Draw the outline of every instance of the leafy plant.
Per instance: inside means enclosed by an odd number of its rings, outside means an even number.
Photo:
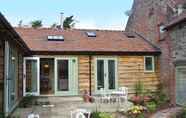
[[[156,92],[156,94],[154,96],[155,100],[158,105],[162,105],[170,100],[169,99],[169,98],[164,89],[163,84],[159,84],[158,87],[158,92]]]
[[[91,114],[91,118],[111,118],[113,117],[109,114],[104,112],[94,112]]]
[[[146,105],[147,109],[151,112],[154,112],[156,110],[157,106],[157,104],[153,101],[149,102],[147,102]]]
[[[134,105],[136,106],[133,106],[127,111],[128,115],[129,118],[144,118],[144,114],[143,114],[145,110],[143,106],[139,105]]]
[[[140,81],[138,81],[135,85],[135,95],[138,96],[143,96],[144,92],[144,84]]]
[[[4,113],[2,112],[0,112],[0,118],[4,118]]]
[[[42,21],[40,20],[34,20],[36,21],[31,21],[31,25],[33,28],[37,28],[42,27]]]
[[[19,107],[25,108],[30,106],[34,104],[35,100],[35,97],[31,95],[28,95],[24,97],[21,101],[19,105]]]
[[[184,107],[182,111],[180,113],[176,114],[173,116],[171,117],[174,118],[186,118],[186,107]]]

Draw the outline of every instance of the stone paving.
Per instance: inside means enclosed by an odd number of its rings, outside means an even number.
[[[12,116],[19,116],[19,118],[27,118],[27,115],[32,112],[33,112],[40,115],[40,118],[70,118],[70,111],[72,111],[79,108],[86,109],[90,111],[97,111],[95,110],[106,112],[115,112],[121,110],[125,111],[132,106],[132,103],[128,102],[124,103],[121,105],[120,105],[116,103],[109,104],[105,103],[100,104],[90,103],[84,103],[82,99],[83,98],[77,97],[46,97],[42,98],[39,98],[38,101],[43,102],[49,101],[51,105],[51,107],[43,107],[42,105],[38,106],[33,106],[30,108],[17,108],[13,114]]]
[[[157,112],[153,115],[149,118],[171,118],[171,116],[175,116],[174,115],[182,110],[182,108],[178,107],[173,107],[175,108],[170,108],[162,110]]]

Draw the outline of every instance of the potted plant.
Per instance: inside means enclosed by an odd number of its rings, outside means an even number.
[[[91,98],[89,94],[88,90],[84,90],[83,94],[83,98],[84,102],[90,102],[90,98]]]

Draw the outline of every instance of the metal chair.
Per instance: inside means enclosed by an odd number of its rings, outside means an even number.
[[[91,112],[90,112],[85,109],[77,109],[73,111],[71,111],[71,118],[86,118],[85,114],[87,114],[87,118],[90,118]]]
[[[124,100],[125,103],[128,99],[128,88],[126,87],[120,87],[119,90],[120,91],[123,93],[119,96],[119,102],[122,102]]]
[[[107,94],[104,88],[100,88],[101,96],[101,103],[105,103],[105,101],[108,103],[110,103],[111,97],[109,94]]]

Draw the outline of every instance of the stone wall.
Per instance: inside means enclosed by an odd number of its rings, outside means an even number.
[[[176,26],[172,29],[171,28],[169,33],[171,38],[170,37],[171,43],[171,53],[172,51],[171,55],[174,59],[174,61],[185,60],[186,60],[186,22],[184,22]]]

